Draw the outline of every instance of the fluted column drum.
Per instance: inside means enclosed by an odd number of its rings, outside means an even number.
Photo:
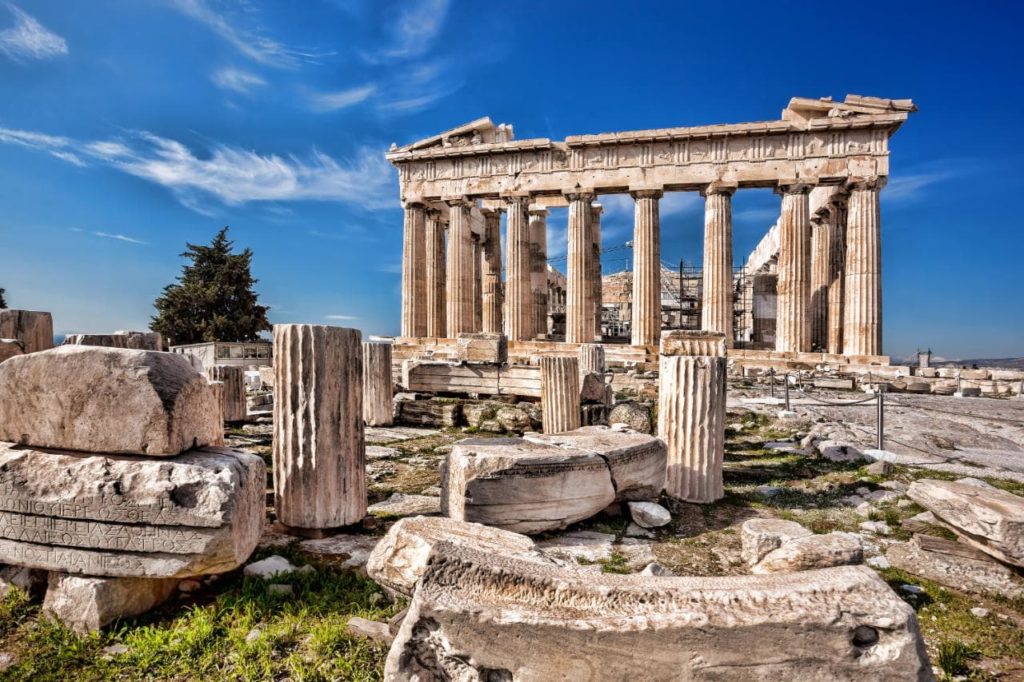
[[[845,274],[846,206],[844,198],[833,205],[829,218],[830,257],[828,295],[828,343],[827,348],[829,353],[838,354],[843,353],[843,342]]]
[[[446,276],[445,265],[445,227],[439,210],[429,208],[426,212],[425,230],[426,254],[425,276],[426,280],[426,336],[431,337],[444,337],[446,332],[445,320],[446,316],[445,287]]]
[[[533,327],[534,337],[542,337],[548,334],[548,294],[547,271],[547,228],[546,224],[547,210],[541,207],[534,207],[529,209],[529,221],[531,241],[533,308]]]
[[[389,426],[393,424],[394,403],[393,398],[392,355],[392,344],[379,342],[363,342],[363,412],[365,424],[369,426]]]
[[[579,191],[565,194],[569,202],[567,278],[566,321],[566,343],[582,343],[592,341],[594,328],[593,317],[593,288],[591,283],[593,252],[593,248],[589,225],[591,214],[591,203],[594,197],[594,193]]]
[[[542,357],[540,361],[541,377],[542,411],[543,433],[560,433],[581,428],[581,413],[579,371],[579,363],[576,357]]]
[[[363,410],[363,350],[359,330],[317,325],[287,324],[274,326],[274,378],[273,453],[275,504],[278,521],[287,526],[306,529],[327,529],[356,523],[365,516],[367,507]]]
[[[601,255],[601,216],[603,209],[602,205],[594,203],[591,207],[591,221],[590,225],[591,241],[593,248],[591,278],[594,319],[594,339],[600,340],[603,332],[602,325],[603,289]]]
[[[662,336],[659,369],[659,395],[658,428],[659,437],[666,442],[668,454],[666,491],[681,500],[697,503],[709,503],[723,497],[724,434],[726,411],[726,352],[724,335],[713,332],[671,331]]]
[[[811,269],[810,292],[811,349],[815,351],[823,351],[827,349],[828,339],[828,302],[830,259],[830,237],[829,220],[828,215],[812,220],[811,227]]]
[[[206,369],[207,378],[211,381],[223,382],[224,386],[223,404],[224,414],[224,421],[229,422],[244,421],[247,416],[247,410],[244,375],[246,370],[240,366],[220,365],[214,365]]]
[[[482,331],[488,333],[502,333],[503,324],[502,316],[501,269],[501,245],[500,230],[501,210],[495,209],[484,210],[485,226],[484,254],[482,265],[483,304],[482,319]]]

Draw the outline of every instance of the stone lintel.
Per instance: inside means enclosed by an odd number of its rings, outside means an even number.
[[[886,186],[888,180],[887,176],[867,176],[863,177],[850,177],[845,184],[846,191],[871,189],[880,190]]]
[[[548,206],[541,204],[533,203],[528,206],[528,213],[532,216],[546,217],[548,214]]]
[[[531,192],[520,190],[511,190],[509,191],[504,191],[499,193],[499,198],[507,203],[526,201],[528,203],[531,198]]]
[[[456,195],[452,196],[445,196],[440,199],[450,207],[458,207],[460,206],[474,208],[475,204],[474,200],[470,197],[465,195]]]

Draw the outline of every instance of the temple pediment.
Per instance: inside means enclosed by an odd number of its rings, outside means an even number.
[[[915,112],[917,108],[910,99],[889,99],[848,94],[843,102],[834,101],[830,96],[817,99],[795,97],[791,99],[787,107],[782,113],[781,119],[798,125],[807,123],[814,119],[829,119],[865,116],[904,114]]]
[[[509,124],[501,124],[495,125],[489,117],[482,117],[438,134],[401,147],[393,143],[390,151],[415,151],[433,148],[462,147],[511,141],[513,137],[513,127]]]

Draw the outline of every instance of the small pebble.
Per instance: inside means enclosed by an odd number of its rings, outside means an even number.
[[[885,556],[879,556],[870,558],[866,561],[867,565],[880,570],[888,569],[890,567],[890,563]]]
[[[924,589],[919,586],[915,585],[907,584],[903,584],[899,587],[904,591],[908,593],[916,595],[920,595],[925,593]]]
[[[260,638],[262,634],[262,630],[259,628],[253,628],[247,635],[245,639],[246,643],[252,643]]]
[[[975,616],[979,618],[986,618],[989,614],[989,610],[981,607],[975,607],[971,609],[971,613]]]

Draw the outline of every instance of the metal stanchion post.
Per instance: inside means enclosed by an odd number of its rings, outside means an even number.
[[[770,367],[769,379],[770,377],[770,397],[774,399],[775,387],[775,369]]]
[[[789,377],[788,373],[784,375],[784,386],[785,408],[786,412],[791,410],[790,403],[790,390]]]
[[[885,390],[879,390],[876,395],[877,405],[877,450],[884,450],[884,400]]]

